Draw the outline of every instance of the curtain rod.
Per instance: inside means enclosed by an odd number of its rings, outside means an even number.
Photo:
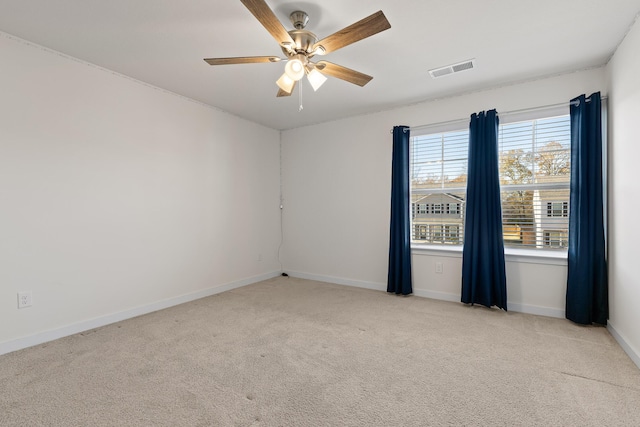
[[[505,112],[501,113],[499,111],[498,116],[506,116],[510,115],[523,113],[528,112],[532,112],[541,110],[573,105],[579,105],[579,99],[575,100],[564,103],[553,104],[537,107],[515,110]],[[454,124],[461,122],[468,122],[469,118],[462,118],[453,120],[425,125],[417,126],[409,126],[402,132],[406,133],[407,130],[414,129],[425,129],[431,127],[440,126],[444,126]],[[608,96],[601,96],[601,101],[606,101]],[[586,102],[590,102],[589,99],[585,99]],[[393,133],[393,129],[391,129],[389,133]]]

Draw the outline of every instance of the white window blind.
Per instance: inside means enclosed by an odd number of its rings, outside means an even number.
[[[416,242],[444,244],[462,244],[464,225],[464,200],[466,189],[467,175],[468,131],[453,131],[412,137],[410,159],[412,216],[413,226],[412,240]]]
[[[570,165],[570,123],[567,115],[499,125],[499,153],[503,230],[505,246],[511,246],[544,249],[567,248]],[[413,243],[446,244],[463,244],[466,187],[467,181],[468,129],[412,136],[410,158],[412,237]]]
[[[504,240],[506,246],[515,246],[533,248],[558,249],[567,247],[570,168],[570,124],[568,115],[506,124],[499,127],[499,157]]]

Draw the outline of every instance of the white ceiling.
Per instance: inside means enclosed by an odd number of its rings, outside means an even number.
[[[640,11],[640,0],[419,0],[304,0],[266,0],[287,30],[292,28],[287,17],[291,11],[301,9],[311,15],[307,29],[322,38],[382,9],[391,24],[391,29],[327,55],[323,59],[372,75],[374,79],[365,88],[332,78],[315,94],[306,81],[303,87],[303,110],[298,112],[298,88],[290,98],[276,98],[276,79],[282,74],[284,63],[274,63],[210,66],[202,60],[207,57],[282,55],[276,42],[239,0],[0,0],[0,30],[9,34],[218,108],[276,129],[287,129],[395,107],[494,86],[605,65]],[[433,80],[427,70],[473,58],[476,69]]]

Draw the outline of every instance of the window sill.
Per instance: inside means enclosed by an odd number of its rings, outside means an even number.
[[[567,250],[542,250],[514,248],[505,248],[505,262],[531,263],[536,264],[567,266]],[[462,258],[463,245],[452,245],[448,246],[434,245],[417,245],[415,244],[411,246],[411,251],[413,255],[422,256],[436,256],[443,257]]]
[[[440,245],[418,244],[411,245],[411,250],[412,254],[416,255],[427,256],[436,256],[447,257],[462,258],[463,245]]]

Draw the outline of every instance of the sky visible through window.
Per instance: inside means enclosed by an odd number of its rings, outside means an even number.
[[[422,184],[424,188],[443,188],[462,183],[463,188],[466,184],[468,145],[468,130],[421,136],[414,138],[412,162],[412,181],[417,184]]]

